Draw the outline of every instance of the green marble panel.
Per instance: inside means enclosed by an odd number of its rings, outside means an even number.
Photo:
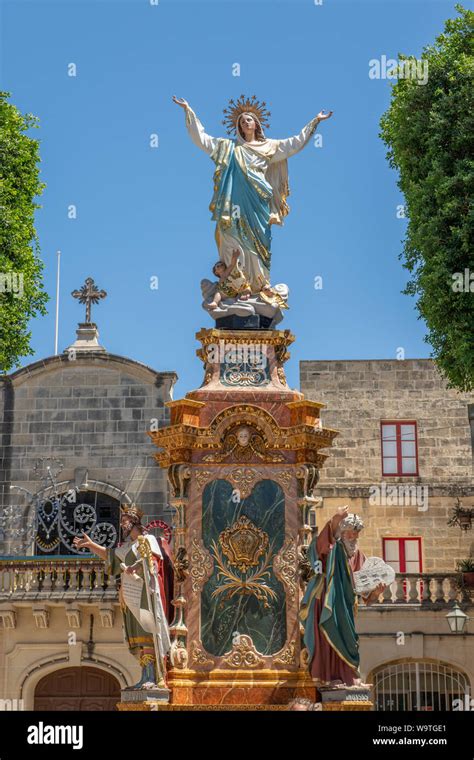
[[[273,573],[273,559],[283,545],[285,536],[285,503],[283,491],[278,483],[268,479],[257,482],[250,495],[241,502],[233,500],[233,486],[226,480],[218,479],[207,484],[203,492],[202,511],[202,536],[204,544],[214,557],[214,572],[202,589],[201,602],[201,638],[206,651],[219,657],[232,649],[233,637],[237,634],[251,636],[257,651],[264,655],[271,655],[282,649],[286,640],[286,599],[284,587]],[[243,574],[235,565],[230,565],[221,550],[220,555],[224,562],[224,570],[242,580],[248,580],[250,576],[262,570],[267,561],[267,574],[256,582],[270,588],[272,593],[267,593],[259,586],[267,605],[253,593],[249,594],[238,592],[229,599],[225,591],[213,597],[213,593],[227,582],[225,577],[219,576],[215,546],[220,548],[219,537],[223,530],[231,527],[243,515],[268,535],[270,551],[268,555],[260,557],[259,564]]]

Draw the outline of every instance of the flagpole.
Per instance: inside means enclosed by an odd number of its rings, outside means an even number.
[[[59,298],[60,276],[60,262],[61,252],[59,249],[57,252],[57,265],[56,288],[56,305],[55,328],[55,355],[59,354],[58,353],[58,337],[59,315]]]

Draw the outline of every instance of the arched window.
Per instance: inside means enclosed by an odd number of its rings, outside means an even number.
[[[376,710],[383,711],[433,711],[438,710],[449,711],[466,709],[466,704],[470,705],[470,685],[468,679],[463,673],[448,665],[436,662],[418,661],[411,661],[402,663],[388,664],[376,670],[373,675],[374,691],[374,705]]]
[[[53,496],[40,499],[37,505],[35,545],[35,554],[41,556],[83,554],[85,550],[76,550],[73,546],[74,537],[84,531],[96,542],[108,548],[115,546],[119,536],[120,510],[120,502],[112,496],[98,491],[69,489],[57,497]]]

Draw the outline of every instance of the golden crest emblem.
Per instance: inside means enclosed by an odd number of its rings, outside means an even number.
[[[219,541],[223,554],[227,558],[229,565],[238,567],[241,572],[246,573],[250,567],[258,566],[260,558],[267,550],[269,543],[268,535],[263,531],[252,523],[250,519],[245,516],[241,516],[233,525],[222,532],[219,537]]]
[[[212,540],[210,550],[216,564],[217,574],[217,579],[222,582],[212,593],[212,598],[221,598],[221,604],[237,595],[253,596],[263,603],[264,608],[270,608],[270,602],[276,600],[277,596],[276,592],[270,585],[272,574],[271,566],[273,547],[270,543],[268,534],[259,528],[246,516],[240,516],[234,524],[220,533],[218,542]],[[238,568],[233,571],[232,567]]]

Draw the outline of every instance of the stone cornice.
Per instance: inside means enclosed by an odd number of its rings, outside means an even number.
[[[40,373],[53,371],[61,368],[79,366],[95,367],[99,365],[105,368],[108,363],[118,370],[120,365],[127,367],[132,374],[143,374],[144,378],[153,381],[168,379],[174,384],[178,377],[175,371],[158,371],[141,362],[118,355],[100,352],[88,352],[84,354],[78,354],[74,361],[70,360],[66,354],[48,357],[27,365],[8,375],[0,376],[0,383],[11,382],[15,385],[19,385],[27,379]]]

